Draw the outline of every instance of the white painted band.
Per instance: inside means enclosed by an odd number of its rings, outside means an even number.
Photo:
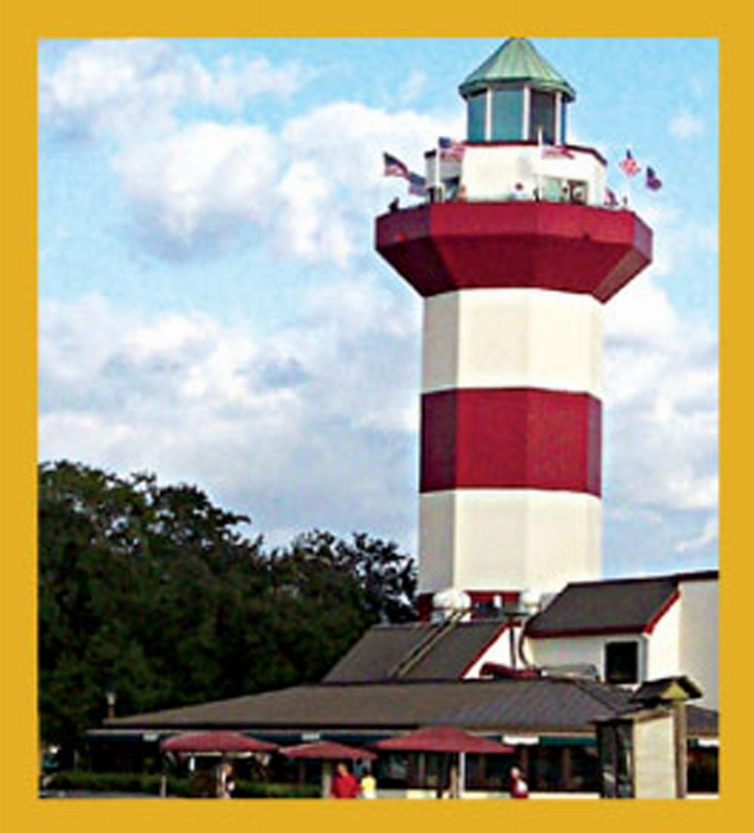
[[[528,387],[589,393],[601,399],[602,387],[602,304],[589,295],[537,289],[467,289],[426,298],[424,310],[422,386],[425,393],[454,388],[483,388]]]
[[[419,592],[434,592],[451,586],[468,591],[496,589],[558,591],[569,581],[593,580],[600,578],[601,500],[593,495],[568,492],[519,489],[460,489],[427,493],[420,495],[419,568]]]

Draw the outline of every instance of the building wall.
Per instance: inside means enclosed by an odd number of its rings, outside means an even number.
[[[613,641],[635,641],[639,643],[639,660],[640,674],[644,664],[644,647],[642,638],[632,635],[615,635],[611,636],[581,636],[533,639],[527,639],[525,646],[526,654],[536,665],[549,666],[580,664],[590,664],[596,667],[602,679],[604,675],[604,665],[605,643]]]
[[[488,662],[495,663],[507,666],[513,666],[514,662],[511,656],[510,645],[510,630],[507,628],[501,632],[493,643],[489,645],[482,655],[470,666],[461,679],[479,679],[481,669],[484,664]],[[518,638],[518,633],[520,629],[516,629],[516,641]],[[516,657],[516,664],[520,664]]]
[[[651,680],[684,673],[680,660],[680,647],[681,637],[680,630],[681,612],[684,599],[678,599],[661,617],[650,634],[645,634],[644,639],[646,643],[646,656],[645,679]]]
[[[682,604],[680,615],[680,669],[703,690],[704,697],[695,703],[710,708],[717,709],[719,700],[718,681],[718,580],[681,581]]]
[[[488,145],[483,146],[468,146],[460,168],[461,182],[466,186],[468,200],[509,200],[516,192],[516,183],[521,183],[527,195],[546,178],[583,181],[588,186],[588,203],[599,206],[604,202],[605,166],[592,152],[574,149],[572,158],[543,159],[541,148],[536,145]],[[456,174],[456,168],[441,166],[442,177]],[[427,169],[431,181],[435,170]]]
[[[633,749],[635,798],[675,798],[675,758],[673,722],[672,714],[665,717],[634,723]]]

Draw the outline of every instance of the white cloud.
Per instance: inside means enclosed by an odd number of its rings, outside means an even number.
[[[707,520],[702,529],[697,536],[682,541],[677,544],[675,549],[679,554],[690,550],[697,550],[712,544],[718,537],[718,523],[716,517]]]
[[[405,188],[405,184],[385,183],[382,173],[382,151],[387,148],[408,158],[435,141],[444,120],[409,112],[391,114],[359,104],[335,102],[288,121],[278,137],[260,126],[196,121],[156,137],[131,139],[122,146],[113,163],[133,208],[140,236],[159,255],[188,257],[240,242],[268,246],[277,254],[344,267],[356,253],[371,249],[372,217],[383,208],[396,187]],[[421,171],[418,158],[413,163]]]
[[[125,190],[135,209],[141,233],[157,247],[165,252],[189,254],[205,245],[218,247],[232,238],[239,225],[264,222],[269,213],[270,196],[275,186],[277,170],[275,141],[263,128],[243,125],[222,125],[210,122],[198,122],[164,137],[127,145],[114,163]]]
[[[715,513],[717,505],[717,347],[715,334],[700,326],[682,326],[663,291],[647,277],[640,277],[610,303],[606,316],[605,397],[607,434],[606,445],[610,464],[611,489],[616,503],[634,507],[654,507],[664,510],[702,510]]]
[[[132,220],[141,241],[154,253],[168,258],[204,256],[238,243],[269,246],[276,254],[344,267],[356,253],[370,249],[372,218],[405,183],[386,182],[382,175],[382,151],[390,150],[419,172],[423,170],[422,150],[435,144],[437,136],[462,127],[459,118],[432,117],[409,111],[394,113],[352,102],[333,102],[292,118],[274,135],[269,129],[246,122],[232,125],[211,120],[207,105],[238,111],[249,99],[263,93],[288,96],[315,74],[295,63],[276,67],[261,58],[243,62],[225,57],[209,68],[167,41],[154,40],[89,41],[70,51],[59,66],[40,80],[42,124],[94,138],[107,138],[109,156],[133,211]],[[404,91],[409,98],[421,92],[423,73],[415,73],[408,77]],[[177,107],[190,101],[198,115],[176,117]]]
[[[65,457],[123,473],[145,469],[158,472],[163,482],[194,481],[227,507],[253,514],[257,529],[280,542],[292,527],[299,531],[317,525],[345,533],[357,528],[400,540],[405,546],[413,543],[415,495],[414,466],[416,391],[418,375],[418,315],[413,308],[407,310],[388,292],[365,280],[329,291],[327,299],[313,296],[301,325],[261,339],[247,326],[231,330],[209,316],[167,314],[146,322],[115,311],[97,298],[71,304],[43,303],[40,312],[40,453],[42,460]]]
[[[395,95],[395,99],[399,106],[405,106],[417,98],[423,92],[426,87],[428,78],[426,73],[422,70],[414,69],[409,74]]]
[[[702,119],[688,111],[684,110],[672,117],[668,125],[668,129],[671,135],[680,139],[686,139],[702,135],[705,131],[705,125]]]
[[[292,62],[275,68],[266,58],[255,58],[242,62],[225,57],[209,69],[175,45],[163,40],[145,39],[86,41],[70,51],[57,67],[40,79],[40,113],[42,120],[70,135],[92,136],[111,135],[121,138],[161,132],[175,126],[174,110],[178,105],[188,101],[238,111],[250,100],[265,93],[287,98],[314,76],[315,72]]]

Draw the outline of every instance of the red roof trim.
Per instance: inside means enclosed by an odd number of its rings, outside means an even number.
[[[475,655],[473,659],[463,668],[459,675],[458,679],[462,681],[464,677],[473,666],[475,664],[479,661],[487,650],[501,637],[504,632],[508,630],[511,623],[505,620],[501,625],[501,626]]]
[[[677,589],[666,601],[654,615],[646,624],[643,630],[644,633],[651,634],[659,621],[673,604],[680,598],[680,593]]]
[[[596,627],[572,629],[565,628],[548,630],[526,631],[524,635],[528,638],[551,638],[581,636],[593,636],[623,634],[639,634],[643,632],[643,627],[641,626],[624,626]]]

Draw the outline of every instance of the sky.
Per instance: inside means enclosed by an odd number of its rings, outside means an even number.
[[[374,219],[395,195],[410,204],[403,180],[383,177],[382,152],[389,151],[421,174],[424,154],[442,136],[465,137],[465,110],[457,86],[502,43],[502,39],[272,39],[41,41],[39,45],[38,267],[39,327],[39,460],[72,459],[119,474],[152,471],[162,484],[195,483],[223,508],[252,516],[249,531],[276,547],[307,530],[364,531],[417,552],[421,300],[374,251]],[[569,143],[593,146],[608,160],[608,183],[654,230],[654,262],[606,306],[603,414],[603,573],[612,576],[704,569],[717,566],[718,428],[718,136],[717,41],[710,39],[535,39],[534,45],[577,91],[569,112]],[[652,166],[664,185],[655,193],[616,167],[628,147],[642,167]]]

